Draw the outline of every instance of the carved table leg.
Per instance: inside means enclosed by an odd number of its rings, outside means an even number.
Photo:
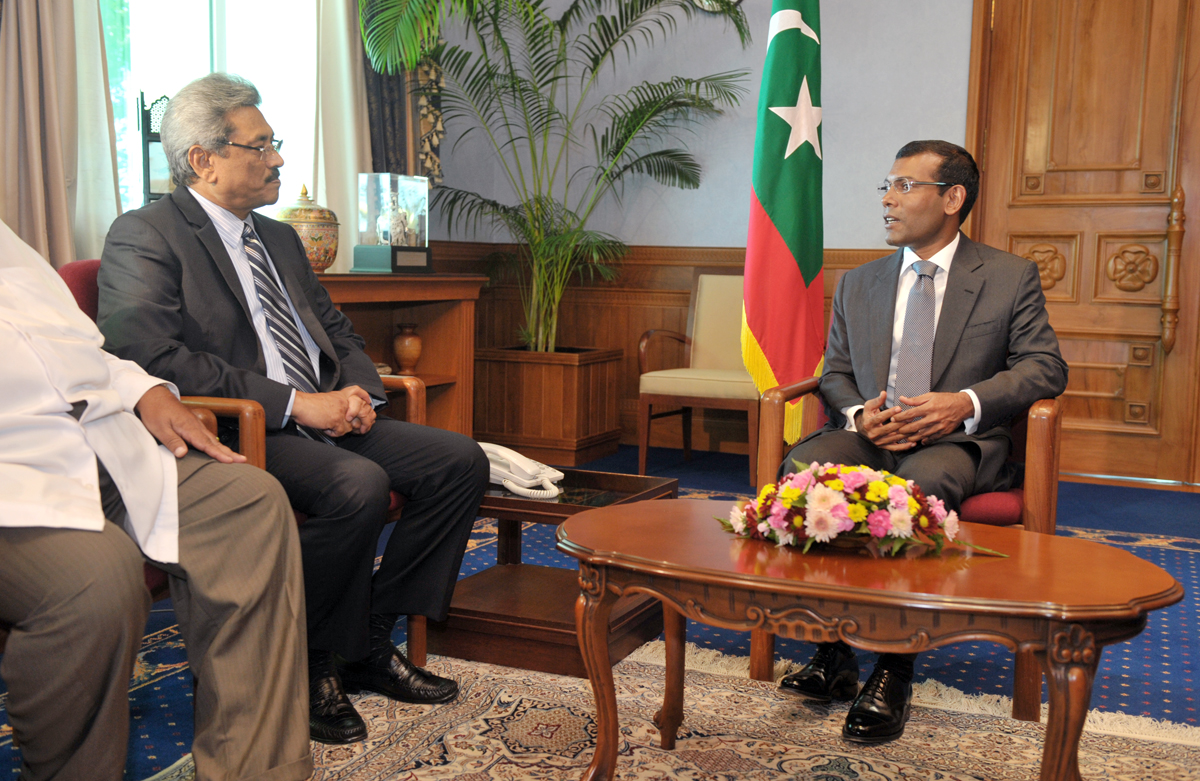
[[[1067,626],[1060,625],[1052,628],[1046,654],[1046,669],[1049,688],[1049,712],[1040,777],[1041,781],[1080,781],[1078,762],[1078,749],[1083,726],[1088,710],[1092,685],[1102,649],[1091,632],[1078,624]]]
[[[1040,719],[1041,705],[1042,671],[1041,660],[1034,650],[1019,650],[1015,653],[1013,706],[1012,715],[1014,719],[1038,723]]]
[[[762,629],[752,629],[751,633],[750,676],[753,680],[770,681],[774,680],[774,656],[775,634]]]
[[[597,740],[593,758],[582,781],[609,780],[613,778],[618,750],[618,726],[615,690],[608,650],[608,635],[611,610],[618,597],[606,588],[606,570],[580,562],[580,577],[581,593],[576,603],[577,634],[581,653],[593,691],[597,712]]]
[[[663,609],[665,642],[666,648],[666,676],[663,707],[655,715],[654,722],[661,732],[661,748],[668,750],[674,750],[678,729],[683,719],[683,697],[685,660],[686,620],[683,615],[665,603]]]

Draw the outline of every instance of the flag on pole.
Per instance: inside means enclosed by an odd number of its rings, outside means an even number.
[[[758,110],[744,284],[742,348],[744,362],[760,393],[777,385],[796,383],[819,372],[824,348],[824,314],[820,50],[819,0],[773,0]],[[790,444],[800,437],[801,404],[788,404],[785,420],[785,437]]]

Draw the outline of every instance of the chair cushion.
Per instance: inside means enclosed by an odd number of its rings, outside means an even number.
[[[759,399],[759,394],[747,372],[743,369],[739,371],[733,370],[697,369],[683,368],[648,372],[639,377],[639,393],[730,399]]]
[[[1013,489],[1008,491],[984,493],[967,498],[963,503],[959,514],[962,521],[1000,526],[1020,524],[1022,520],[1023,496],[1023,489]]]

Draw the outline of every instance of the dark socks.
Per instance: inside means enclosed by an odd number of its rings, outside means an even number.
[[[896,654],[886,653],[880,655],[876,666],[882,669],[890,671],[903,681],[907,683],[911,682],[914,676],[914,664],[917,654]]]
[[[399,618],[399,614],[371,613],[368,621],[369,645],[370,649],[369,656],[373,661],[388,661],[396,650],[391,638],[392,633]]]

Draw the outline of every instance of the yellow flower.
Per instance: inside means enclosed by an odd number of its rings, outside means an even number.
[[[776,488],[775,484],[767,483],[761,490],[755,503],[757,507],[762,507],[766,501],[768,497]]]
[[[916,517],[920,510],[920,504],[915,498],[910,496],[908,499],[907,507],[910,515]]]
[[[924,529],[928,528],[929,524],[929,517],[922,515],[919,519],[919,523],[920,527]]]
[[[844,489],[844,483],[839,479],[833,479],[835,480],[828,481],[825,485],[829,488],[835,491],[842,492]]]
[[[879,502],[887,499],[888,489],[888,485],[883,481],[873,481],[868,484],[866,497],[869,502]]]
[[[851,504],[849,507],[848,513],[851,520],[857,523],[864,521],[868,514],[867,510],[862,504]]]
[[[791,508],[797,500],[801,498],[804,492],[797,488],[789,485],[782,488],[778,493],[778,497],[784,507]]]
[[[905,485],[906,481],[905,479],[895,475],[892,475],[887,478],[887,482],[891,485]]]

